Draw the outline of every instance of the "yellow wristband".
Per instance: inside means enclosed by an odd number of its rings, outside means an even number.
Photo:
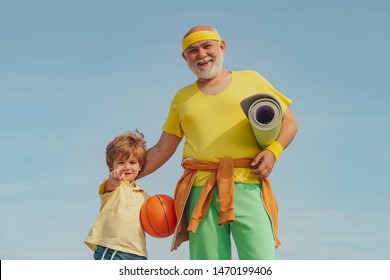
[[[266,147],[266,149],[272,152],[276,159],[277,160],[282,153],[283,151],[284,150],[282,146],[279,142],[275,141],[270,144],[270,145]]]

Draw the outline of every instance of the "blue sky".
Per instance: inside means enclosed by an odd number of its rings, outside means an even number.
[[[278,259],[390,259],[390,216],[389,189],[390,153],[387,147],[390,140],[389,120],[390,40],[387,29],[390,25],[390,3],[384,0],[360,1],[333,0],[323,1],[184,1],[99,1],[85,0],[45,1],[0,1],[0,190],[0,259],[92,259],[92,252],[82,243],[97,215],[100,203],[96,188],[108,174],[105,162],[105,146],[113,137],[125,131],[138,129],[144,133],[149,147],[158,140],[173,96],[177,90],[195,79],[181,57],[181,38],[190,27],[200,24],[216,26],[227,45],[225,67],[230,70],[256,70],[269,80],[275,87],[293,100],[291,108],[299,121],[300,129],[294,141],[280,158],[270,178],[279,203],[281,247],[276,251]],[[171,195],[182,171],[180,166],[181,146],[173,158],[159,170],[138,182],[151,194],[163,193]],[[160,239],[148,238],[149,259],[188,259],[188,244],[184,244],[176,252],[170,252],[171,238]]]

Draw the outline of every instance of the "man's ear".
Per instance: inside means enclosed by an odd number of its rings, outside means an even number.
[[[222,52],[223,53],[224,53],[226,49],[226,45],[224,40],[221,40],[220,44],[220,48]]]
[[[187,60],[186,56],[184,52],[182,52],[182,56],[185,61],[187,61]]]

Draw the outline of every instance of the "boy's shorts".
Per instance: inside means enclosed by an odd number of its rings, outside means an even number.
[[[129,253],[118,251],[105,247],[98,245],[96,250],[94,254],[94,259],[97,260],[147,260],[146,256],[141,256]]]

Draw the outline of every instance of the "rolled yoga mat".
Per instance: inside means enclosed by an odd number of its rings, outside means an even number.
[[[256,94],[241,101],[240,105],[250,122],[256,139],[261,149],[264,149],[272,143],[276,139],[279,134],[281,128],[282,118],[282,110],[278,100],[270,95],[266,94]]]

